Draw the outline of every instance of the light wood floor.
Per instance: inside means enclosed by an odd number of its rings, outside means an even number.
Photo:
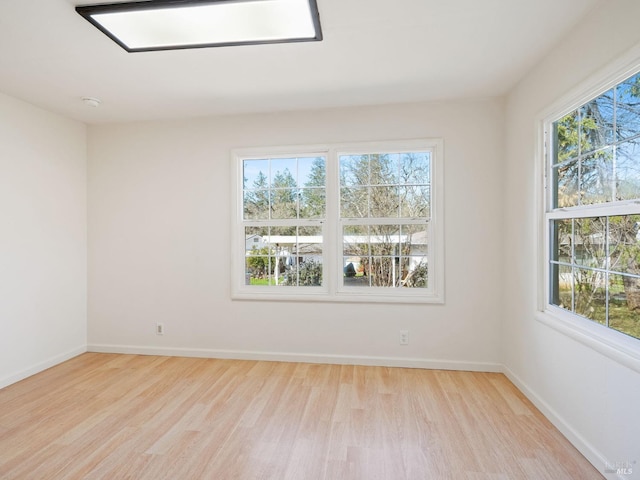
[[[416,479],[601,479],[599,474],[502,374],[369,367],[98,354],[85,354],[0,391],[0,479],[38,480],[53,479],[215,480]]]

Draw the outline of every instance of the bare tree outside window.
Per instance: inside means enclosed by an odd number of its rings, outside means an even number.
[[[428,284],[428,266],[427,261],[428,237],[427,230],[430,213],[430,155],[426,152],[340,155],[340,212],[343,222],[343,254],[345,266],[355,264],[356,275],[345,275],[345,285],[359,286],[425,288]]]
[[[636,74],[553,123],[553,151],[550,177],[552,190],[550,222],[551,242],[551,282],[550,303],[636,338],[640,338],[640,208],[633,212],[633,201],[640,200],[640,74]],[[598,214],[595,208],[607,207],[606,215]]]

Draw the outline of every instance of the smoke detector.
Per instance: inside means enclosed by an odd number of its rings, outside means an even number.
[[[97,108],[101,103],[102,102],[98,99],[93,97],[82,97],[82,100],[84,104],[90,107]]]

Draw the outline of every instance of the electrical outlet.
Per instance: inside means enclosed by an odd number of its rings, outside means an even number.
[[[164,325],[161,323],[156,323],[156,334],[159,335],[163,335],[164,333]]]
[[[400,330],[399,335],[399,341],[400,345],[408,345],[409,343],[409,331],[407,330]]]

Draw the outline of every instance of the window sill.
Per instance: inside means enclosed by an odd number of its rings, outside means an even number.
[[[420,296],[412,295],[387,295],[376,293],[359,293],[354,292],[329,294],[325,292],[317,293],[301,293],[247,292],[232,292],[231,300],[258,301],[271,301],[337,303],[376,303],[399,304],[444,304],[444,297],[435,295],[424,295]]]
[[[536,312],[536,320],[605,356],[635,371],[640,374],[640,341],[595,323],[574,316],[559,309],[549,308],[547,310]]]

